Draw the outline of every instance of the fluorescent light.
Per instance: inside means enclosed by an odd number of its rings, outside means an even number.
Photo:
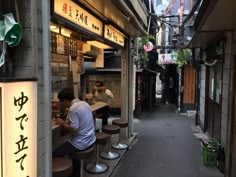
[[[56,29],[58,27],[54,25],[52,25],[51,24],[50,29]]]
[[[112,49],[112,47],[103,43],[96,41],[87,41],[88,44],[95,46],[102,49]]]

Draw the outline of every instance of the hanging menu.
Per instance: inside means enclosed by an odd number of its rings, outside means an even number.
[[[51,32],[51,53],[63,54],[66,55],[77,56],[77,40],[75,39],[64,36],[57,33]]]

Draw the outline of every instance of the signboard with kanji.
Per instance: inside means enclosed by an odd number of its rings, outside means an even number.
[[[104,30],[104,38],[105,38],[123,47],[124,47],[124,43],[125,39],[124,35],[119,31],[113,27],[109,25],[105,25]]]
[[[98,19],[85,10],[75,3],[71,1],[65,0],[54,0],[54,12],[60,16],[63,17],[68,20],[98,35],[102,36],[103,34],[103,22]]]
[[[14,82],[0,83],[0,114],[1,122],[0,126],[1,132],[1,136],[0,140],[1,146],[0,158],[1,170],[1,177],[37,177],[37,81],[22,81],[20,82]]]
[[[175,58],[174,54],[170,53],[166,54],[159,54],[158,59],[158,63],[161,64],[173,64],[175,60]]]

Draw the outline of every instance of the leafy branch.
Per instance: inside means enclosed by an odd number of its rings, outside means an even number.
[[[155,40],[155,37],[151,35],[147,35],[147,36],[140,37],[138,41],[139,47],[144,47],[142,46],[147,45],[149,41],[154,40]]]
[[[183,65],[187,64],[187,59],[189,59],[189,58],[192,54],[192,53],[190,49],[180,49],[176,51],[174,51],[175,60],[174,63],[176,64],[178,69],[180,69]]]

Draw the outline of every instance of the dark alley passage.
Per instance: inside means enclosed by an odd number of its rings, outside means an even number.
[[[135,120],[134,129],[135,133],[137,133],[137,137],[131,147],[124,156],[111,176],[112,177],[221,177],[224,175],[215,167],[208,167],[203,165],[201,159],[200,141],[193,135],[192,127],[195,127],[194,122],[194,117],[181,116],[176,114],[174,106],[168,105],[163,105],[156,108],[154,111],[142,113],[141,119]]]

